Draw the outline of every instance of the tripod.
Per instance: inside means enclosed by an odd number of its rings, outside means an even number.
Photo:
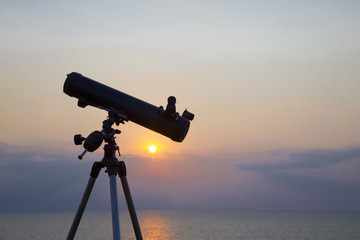
[[[118,126],[120,123],[124,123],[121,115],[110,111],[108,119],[103,122],[103,128],[102,132],[96,131],[90,134],[86,139],[79,135],[75,135],[74,140],[76,145],[80,145],[85,140],[84,146],[86,150],[77,158],[81,159],[87,151],[91,152],[94,151],[105,141],[106,143],[104,147],[104,158],[99,162],[94,162],[91,170],[90,177],[81,201],[71,227],[66,240],[73,240],[87,203],[96,180],[102,168],[106,167],[106,172],[108,173],[110,182],[111,208],[112,212],[112,218],[113,240],[120,240],[120,230],[116,180],[117,174],[120,178],[127,204],[133,227],[135,234],[137,240],[143,240],[134,205],[132,199],[126,176],[126,166],[123,161],[119,161],[115,156],[115,152],[118,151],[120,156],[119,148],[115,141],[115,134],[119,134],[120,130],[116,130],[111,127],[115,122]]]

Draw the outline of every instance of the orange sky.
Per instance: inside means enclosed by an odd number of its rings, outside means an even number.
[[[76,71],[157,106],[166,104],[167,97],[172,94],[178,98],[177,108],[180,113],[186,108],[196,114],[187,139],[182,144],[172,143],[153,133],[129,123],[121,127],[123,131],[122,139],[129,152],[142,151],[140,145],[149,142],[158,142],[166,147],[167,151],[205,152],[209,153],[218,152],[290,148],[338,148],[358,145],[360,141],[358,123],[360,118],[359,97],[359,36],[358,15],[351,4],[316,1],[293,4],[285,2],[281,5],[266,3],[228,3],[220,5],[215,3],[182,5],[177,3],[159,4],[158,15],[154,11],[156,4],[129,4],[113,3],[108,6],[82,5],[80,18],[77,9],[81,6],[68,2],[52,4],[36,2],[32,4],[2,3],[3,31],[1,42],[1,105],[2,111],[0,140],[12,144],[65,147],[76,132],[86,134],[100,128],[106,113],[95,109],[81,109],[76,106],[76,100],[68,97],[61,90],[67,73]]]

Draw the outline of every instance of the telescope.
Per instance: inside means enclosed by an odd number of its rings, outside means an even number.
[[[108,111],[108,118],[103,121],[102,130],[92,132],[86,139],[79,134],[74,136],[74,142],[77,146],[83,144],[85,149],[82,154],[77,157],[81,160],[87,151],[92,152],[96,150],[104,142],[105,142],[103,159],[99,162],[94,162],[86,188],[66,240],[73,240],[93,187],[101,169],[105,167],[110,179],[111,206],[112,214],[113,236],[113,240],[120,240],[120,234],[116,180],[116,175],[120,178],[135,234],[137,240],[143,240],[135,210],[126,176],[127,175],[126,168],[124,161],[119,161],[115,156],[116,150],[120,154],[119,147],[116,143],[115,138],[115,134],[121,134],[120,130],[112,128],[113,123],[117,125],[126,121],[131,121],[142,126],[161,134],[177,142],[182,142],[185,138],[188,132],[190,125],[190,121],[194,120],[194,114],[185,109],[181,116],[176,111],[176,98],[173,96],[168,97],[168,102],[165,109],[161,106],[157,107],[139,99],[100,83],[84,76],[79,73],[73,72],[68,74],[63,87],[63,92],[70,96],[78,99],[78,106],[84,108],[87,106],[91,106]]]
[[[122,120],[119,122],[131,121],[165,136],[177,142],[182,142],[185,138],[188,132],[190,125],[190,121],[194,119],[194,114],[185,109],[181,117],[176,110],[176,98],[173,96],[169,96],[167,105],[165,109],[161,106],[158,107],[103,84],[86,77],[79,73],[73,72],[68,74],[63,87],[63,91],[68,95],[78,99],[78,106],[83,108],[87,106],[91,106],[106,110],[116,114]]]

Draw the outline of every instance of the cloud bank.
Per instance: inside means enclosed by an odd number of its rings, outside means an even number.
[[[337,150],[287,150],[246,154],[242,153],[232,155],[210,156],[182,155],[159,159],[128,155],[118,158],[127,164],[128,178],[136,209],[216,210],[253,210],[360,211],[360,174],[360,147]],[[35,149],[26,149],[0,144],[0,212],[76,211],[88,180],[92,163],[101,159],[101,153],[89,154],[86,159],[80,161],[76,159],[76,154]],[[86,210],[95,211],[110,210],[110,194],[107,174],[102,170],[96,183]],[[118,190],[120,209],[125,210],[126,206],[121,187],[120,181],[118,181]]]

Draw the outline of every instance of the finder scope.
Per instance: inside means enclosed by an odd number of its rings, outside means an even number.
[[[139,99],[100,83],[73,71],[72,73],[68,74],[63,87],[63,92],[72,97],[78,98],[78,106],[83,108],[89,105],[92,106],[109,111],[117,113],[125,121],[131,121],[142,126],[168,137],[177,142],[182,142],[186,136],[190,126],[190,121],[194,119],[194,114],[185,109],[181,117],[176,111],[175,102],[176,104],[176,99],[173,95],[168,98],[168,103],[165,110],[162,106],[157,107]]]

